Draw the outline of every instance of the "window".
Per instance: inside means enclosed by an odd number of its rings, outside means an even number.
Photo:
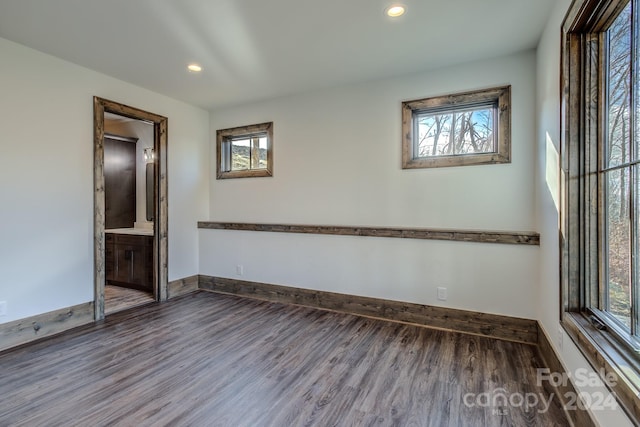
[[[595,368],[623,374],[621,381],[611,387],[616,393],[621,404],[635,421],[639,421],[640,401],[634,390],[640,385],[640,210],[640,109],[638,14],[638,0],[574,1],[563,26],[563,113],[561,150],[563,187],[563,203],[561,213],[563,313],[562,323]]]
[[[217,179],[273,176],[273,157],[272,153],[273,137],[273,122],[247,126],[217,130]]]
[[[604,81],[605,85],[604,108],[603,161],[599,162],[598,180],[601,186],[604,225],[602,229],[602,252],[604,263],[602,310],[611,315],[616,324],[632,337],[634,346],[638,347],[635,341],[638,336],[638,310],[632,307],[632,301],[638,293],[638,267],[631,259],[637,259],[638,245],[637,225],[632,218],[638,218],[639,175],[638,166],[638,140],[635,136],[634,128],[638,130],[638,120],[634,112],[638,112],[637,93],[632,96],[632,92],[638,92],[637,81],[632,82],[631,27],[631,3],[628,3],[605,33]]]
[[[501,87],[451,95],[408,101],[402,103],[403,151],[403,168],[422,168],[481,164],[510,163],[510,86]]]

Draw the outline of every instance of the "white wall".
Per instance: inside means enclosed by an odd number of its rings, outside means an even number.
[[[8,315],[0,318],[1,323],[93,300],[93,95],[99,96],[166,116],[169,120],[168,149],[169,207],[169,281],[198,273],[197,220],[206,217],[208,209],[208,164],[209,116],[205,111],[41,53],[0,38],[0,205],[0,301],[8,301]]]
[[[211,112],[212,159],[215,155],[215,129],[274,121],[274,178],[216,180],[212,173],[210,219],[221,221],[345,225],[393,226],[528,231],[534,230],[535,55],[533,51],[419,74],[319,91]],[[534,318],[538,257],[538,247],[470,243],[200,230],[200,273],[316,289]],[[494,86],[512,84],[512,164],[413,170],[401,170],[401,101]],[[450,298],[445,302],[436,301],[436,286],[447,286]],[[238,264],[244,265],[244,277],[235,275]]]
[[[559,330],[560,291],[559,268],[559,218],[558,214],[559,190],[560,104],[560,34],[561,24],[570,4],[570,0],[559,0],[551,16],[537,50],[537,135],[536,152],[537,162],[536,187],[537,227],[541,234],[540,259],[540,281],[538,293],[537,316],[569,372],[574,372],[580,368],[588,368],[592,372],[589,364],[564,331]],[[622,411],[600,410],[592,412],[602,426],[623,426],[631,424]],[[586,393],[594,390],[581,388]]]

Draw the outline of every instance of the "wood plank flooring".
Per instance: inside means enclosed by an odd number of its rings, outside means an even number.
[[[155,301],[153,295],[147,292],[111,285],[105,285],[105,315],[109,315],[120,311],[148,304]]]
[[[167,302],[116,313],[100,323],[69,332],[51,339],[0,354],[0,425],[35,426],[159,426],[491,426],[563,426],[568,424],[556,398],[545,413],[542,404],[528,410],[505,402],[497,407],[465,406],[465,394],[493,393],[533,393],[548,400],[549,394],[535,382],[538,360],[533,346],[302,307],[199,291]],[[477,399],[466,397],[471,404]]]

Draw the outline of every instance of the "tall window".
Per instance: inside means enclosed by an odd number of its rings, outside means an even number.
[[[640,386],[640,71],[640,48],[638,10],[639,0],[583,0],[574,2],[564,23],[563,76],[563,125],[562,158],[564,201],[561,211],[563,248],[562,268],[563,294],[563,324],[595,367],[623,374],[620,382],[612,386],[624,408],[636,421],[640,421],[640,400],[635,392]],[[581,335],[590,337],[586,341]]]
[[[637,346],[639,312],[638,307],[638,223],[636,219],[640,219],[638,208],[640,193],[638,163],[640,163],[638,145],[638,94],[637,59],[631,1],[617,16],[605,34],[605,52],[603,74],[605,104],[604,109],[603,156],[599,172],[604,222],[601,251],[605,260],[605,273],[602,278],[603,284],[603,299],[601,307],[623,331],[633,337],[632,343]]]

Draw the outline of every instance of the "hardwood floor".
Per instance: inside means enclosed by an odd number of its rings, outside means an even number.
[[[111,285],[105,285],[105,315],[109,315],[120,311],[139,306],[151,303],[155,301],[153,295],[147,292]]]
[[[167,302],[113,314],[105,321],[0,355],[0,425],[87,426],[115,425],[274,426],[563,426],[569,424],[555,398],[546,412],[544,403],[529,409],[508,404],[492,407],[468,407],[465,402],[476,403],[479,393],[527,393],[549,400],[549,393],[535,383],[538,363],[534,346],[307,308],[200,291]]]

